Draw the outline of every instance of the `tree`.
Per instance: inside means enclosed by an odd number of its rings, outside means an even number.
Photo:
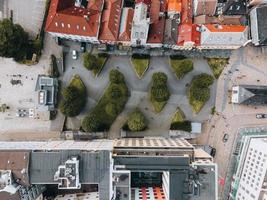
[[[170,95],[170,93],[166,84],[164,85],[158,85],[152,86],[151,91],[152,98],[158,102],[168,101],[167,100],[169,99]]]
[[[135,111],[130,114],[129,119],[127,123],[129,130],[134,131],[142,131],[146,129],[147,125],[147,121],[145,117],[141,111],[137,109]]]
[[[204,88],[208,87],[213,84],[214,79],[211,75],[203,73],[198,75],[197,75],[194,80],[194,84],[197,85],[199,86],[197,87],[201,87]]]
[[[109,99],[109,100],[120,99],[118,98],[122,97],[122,92],[119,86],[120,85],[115,84],[111,84],[107,91],[107,95]]]
[[[98,116],[99,115],[93,114],[95,113],[91,113],[85,117],[82,122],[82,129],[87,132],[95,132],[99,131],[99,130],[101,126],[101,121]]]
[[[27,53],[27,51],[29,47],[29,39],[28,35],[21,26],[17,24],[13,24],[10,19],[5,19],[1,21],[0,22],[0,56],[5,57],[13,57],[16,61],[20,61],[24,59]]]
[[[97,58],[93,55],[88,53],[89,52],[87,52],[83,54],[83,61],[84,67],[88,69],[89,70],[93,70],[96,66],[97,62]]]
[[[152,77],[153,84],[156,85],[162,85],[167,83],[167,80],[168,78],[166,74],[162,72],[156,72],[158,73],[154,73]]]
[[[63,99],[61,102],[59,107],[61,112],[66,116],[71,117],[77,116],[82,110],[86,103],[86,95],[81,93],[78,89],[72,86],[69,86],[63,90],[62,93]]]
[[[119,71],[115,69],[112,69],[109,74],[109,78],[111,83],[115,83],[118,84],[124,82],[124,78],[123,74]]]

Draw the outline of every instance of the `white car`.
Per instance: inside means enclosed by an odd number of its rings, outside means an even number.
[[[78,51],[74,50],[72,52],[72,57],[75,61],[77,59],[78,55],[77,56],[77,52]]]

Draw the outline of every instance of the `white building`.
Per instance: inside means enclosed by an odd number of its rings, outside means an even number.
[[[240,26],[234,25],[236,26],[227,25],[207,24],[206,25],[202,25],[200,29],[199,30],[201,33],[201,44],[200,49],[237,49],[245,45],[248,41],[248,28],[245,26]]]
[[[141,45],[145,45],[147,41],[149,28],[150,23],[150,19],[148,16],[148,7],[146,4],[141,2],[135,5],[134,15],[132,25],[131,40],[131,44],[134,46]]]
[[[260,199],[261,200],[265,200],[267,195],[267,140],[267,136],[245,136],[243,147],[240,157],[238,167],[235,175],[235,179],[239,179],[239,183],[237,189],[235,197],[236,200],[256,200]]]

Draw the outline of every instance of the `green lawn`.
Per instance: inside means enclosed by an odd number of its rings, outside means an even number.
[[[179,122],[181,122],[185,120],[185,116],[183,112],[179,107],[173,116],[172,119],[172,123]]]
[[[77,74],[73,76],[70,82],[69,86],[74,86],[72,87],[78,88],[81,93],[85,93],[86,92],[86,88],[84,84],[79,75],[78,76]]]
[[[190,72],[194,69],[193,64],[193,62],[189,59],[182,59],[170,58],[170,65],[173,70],[174,71],[176,76],[178,79],[182,79],[186,74]]]
[[[144,74],[147,70],[149,66],[149,58],[131,58],[131,61],[135,71],[139,79],[141,79]]]
[[[208,58],[207,60],[210,67],[212,71],[215,78],[218,79],[223,70],[229,62],[228,63],[229,59],[227,58]]]
[[[205,104],[206,102],[199,101],[195,100],[191,100],[190,103],[192,108],[195,113],[199,113]]]
[[[159,102],[155,101],[154,99],[150,97],[150,100],[154,109],[154,110],[156,113],[160,113],[162,111],[164,107],[167,103],[167,101]]]

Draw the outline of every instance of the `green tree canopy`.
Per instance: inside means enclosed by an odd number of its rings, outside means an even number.
[[[95,132],[99,131],[99,130],[101,126],[101,121],[98,116],[99,115],[93,114],[95,113],[91,113],[89,114],[83,119],[82,124],[82,129],[87,132]]]
[[[12,57],[16,60],[18,61],[23,60],[26,55],[27,51],[29,47],[29,39],[28,35],[21,26],[17,24],[13,24],[9,19],[5,19],[1,21],[0,22],[0,56],[5,57]]]
[[[153,85],[151,89],[151,94],[155,101],[156,100],[158,102],[168,101],[167,100],[169,99],[170,95],[170,93],[166,84],[164,85]]]
[[[86,103],[86,95],[81,93],[77,88],[72,86],[69,86],[63,90],[62,93],[63,99],[61,102],[59,107],[61,112],[66,116],[71,117],[77,116],[82,110]]]
[[[168,78],[166,74],[162,72],[156,72],[158,73],[154,73],[152,76],[152,80],[154,85],[162,85],[167,83],[167,80]]]
[[[112,69],[109,74],[109,78],[111,83],[115,83],[118,84],[124,82],[124,78],[123,74],[119,71],[115,69]]]
[[[89,70],[93,70],[96,66],[97,59],[94,55],[90,54],[87,52],[83,54],[83,61],[84,67],[88,69]]]
[[[142,131],[146,129],[147,125],[147,121],[145,117],[141,111],[137,109],[138,110],[136,110],[130,114],[129,119],[127,123],[129,130],[134,131]]]

